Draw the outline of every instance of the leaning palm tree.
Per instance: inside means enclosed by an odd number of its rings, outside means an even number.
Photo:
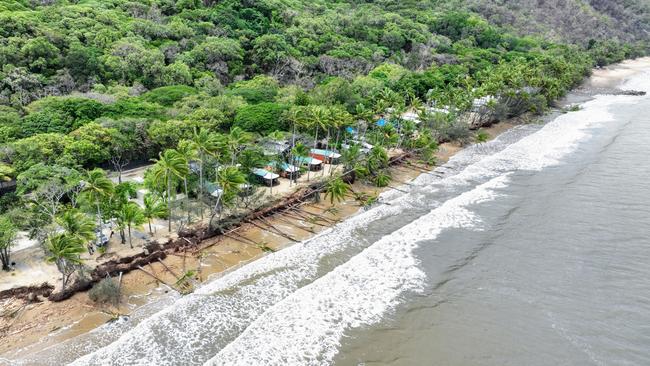
[[[143,201],[144,205],[143,214],[144,218],[148,220],[148,226],[150,235],[154,235],[153,234],[151,223],[153,219],[158,218],[162,218],[166,217],[167,211],[164,202],[161,201],[159,197],[153,194],[149,193],[144,196]]]
[[[59,225],[69,237],[82,243],[87,243],[95,238],[95,223],[85,214],[78,210],[73,208],[66,211],[61,215],[56,218],[56,221]]]
[[[209,156],[215,156],[219,150],[220,146],[222,145],[219,136],[220,135],[212,134],[203,129],[198,131],[195,128],[192,142],[197,153],[199,174],[199,199],[201,206],[200,215],[203,220],[203,209],[204,187],[204,177],[203,170],[206,158]]]
[[[341,202],[345,197],[350,190],[350,186],[346,183],[339,177],[331,180],[326,184],[325,191],[325,198],[329,198],[331,204],[334,204],[334,201]]]
[[[82,191],[86,196],[91,204],[95,204],[97,211],[98,229],[101,230],[102,213],[101,212],[101,202],[112,194],[114,189],[112,181],[108,178],[103,170],[99,168],[96,168],[88,172],[82,183],[83,187]]]
[[[132,238],[132,228],[137,227],[143,224],[146,220],[143,211],[137,203],[133,202],[128,202],[127,204],[123,205],[118,214],[120,223],[122,225],[127,229],[129,240],[129,244],[131,249],[133,249]]]
[[[55,264],[57,268],[62,274],[62,290],[64,290],[72,274],[79,268],[82,263],[80,255],[84,252],[84,248],[82,242],[65,233],[58,233],[48,236],[46,243],[46,247],[48,254],[47,261]]]
[[[169,149],[160,153],[158,159],[154,159],[155,165],[153,169],[153,179],[160,184],[166,186],[167,216],[168,214],[168,231],[171,232],[172,211],[171,206],[171,201],[173,180],[176,178],[181,179],[186,176],[189,172],[186,160],[175,149]]]

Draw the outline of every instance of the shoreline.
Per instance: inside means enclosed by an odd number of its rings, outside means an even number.
[[[132,271],[125,274],[123,280],[123,301],[120,307],[113,309],[96,305],[89,299],[87,292],[78,293],[67,300],[56,303],[48,301],[18,305],[15,314],[8,319],[8,327],[4,323],[4,317],[0,318],[0,332],[6,327],[6,334],[1,335],[0,355],[14,358],[25,354],[37,347],[41,349],[85,333],[115,319],[117,314],[122,315],[130,314],[138,308],[152,301],[145,298],[152,296],[158,298],[171,290],[162,290],[156,280],[141,271]],[[150,268],[163,282],[174,283],[176,279],[166,267],[177,273],[182,272],[187,268],[197,268],[200,282],[213,280],[239,268],[265,255],[266,251],[247,243],[242,239],[237,240],[229,237],[219,236],[214,238],[205,239],[205,246],[201,242],[198,256],[184,254],[171,254],[161,263],[148,264]],[[300,241],[307,239],[345,219],[359,212],[360,208],[352,198],[337,205],[339,212],[335,215],[327,211],[331,206],[324,200],[302,206],[306,211],[325,216],[335,223],[321,226],[307,223],[303,220],[272,216],[267,218],[273,225],[281,228]],[[275,233],[246,224],[240,233],[255,242],[263,242],[267,247],[278,250],[294,244],[289,240]],[[390,168],[395,177],[394,185],[399,187],[424,173],[420,169],[408,168],[408,163]],[[515,123],[528,117],[523,116],[482,128],[491,139],[521,123]],[[464,148],[455,143],[440,144],[437,165],[444,164],[455,154]],[[608,79],[606,72],[627,67],[625,62],[617,67],[594,71],[604,74],[596,77],[605,77],[610,83],[616,80],[618,85],[624,80],[621,72]],[[355,192],[382,192],[392,188],[380,189],[356,183],[352,186]],[[557,102],[571,104],[570,95]],[[644,58],[645,62],[650,62],[650,58]],[[590,78],[582,84],[589,84]],[[576,89],[580,93],[581,86]]]
[[[136,270],[124,274],[122,282],[122,303],[116,308],[103,306],[90,301],[87,291],[77,293],[67,300],[56,302],[46,301],[20,304],[15,319],[5,335],[0,335],[0,357],[20,357],[36,347],[42,349],[90,331],[121,316],[128,316],[137,309],[173,291],[142,271]],[[175,273],[182,273],[186,269],[198,268],[199,283],[215,280],[264,256],[268,253],[247,243],[242,237],[258,242],[264,242],[266,246],[276,251],[292,245],[292,241],[271,231],[263,230],[250,224],[243,224],[237,237],[220,235],[203,240],[196,254],[170,254],[163,260],[164,264],[155,262],[144,267],[165,283],[174,283],[176,279],[165,266]],[[333,214],[327,210],[333,206],[321,194],[321,200],[317,203],[308,203],[300,207],[306,212],[324,216],[333,222],[320,225],[310,225],[303,220],[272,216],[264,219],[300,241],[306,240],[356,214],[362,209],[353,198],[348,197],[336,206],[338,212]],[[391,186],[399,188],[425,173],[419,164],[417,168],[409,166],[414,162],[406,158],[404,163],[390,167],[394,180]],[[436,165],[426,166],[430,170],[445,163],[465,147],[454,142],[440,144]],[[504,121],[482,129],[493,139],[516,125],[510,121]],[[351,186],[355,192],[376,194],[395,189],[390,187],[380,188],[356,182]],[[0,317],[0,329],[6,327]],[[23,301],[13,299],[14,303]]]

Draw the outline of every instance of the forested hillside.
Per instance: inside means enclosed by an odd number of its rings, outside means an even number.
[[[493,24],[510,28],[521,34],[529,34],[541,35],[549,39],[572,42],[579,44],[587,44],[591,40],[609,40],[623,42],[634,42],[646,40],[650,37],[650,2],[643,0],[625,0],[621,1],[601,0],[530,0],[508,1],[470,0],[468,1],[456,1],[457,6],[463,6],[482,15]]]
[[[540,112],[581,80],[592,67],[646,54],[647,4],[629,1],[614,5],[597,1],[522,1],[494,2],[482,1],[388,0],[372,2],[315,0],[211,1],[186,0],[4,1],[0,2],[0,172],[4,181],[17,180],[18,196],[4,195],[3,212],[25,204],[21,195],[37,192],[79,172],[97,167],[120,170],[127,164],[144,163],[202,131],[219,136],[235,131],[255,134],[246,140],[253,141],[275,131],[296,131],[316,139],[330,133],[342,136],[360,121],[367,123],[391,111],[417,111],[425,122],[407,138],[388,124],[373,131],[374,142],[389,147],[409,145],[420,154],[441,141],[469,136],[468,127],[457,117],[475,109],[476,100],[489,100],[490,121],[528,112]],[[216,160],[232,164],[247,154],[226,149]],[[429,113],[424,105],[446,113]],[[400,119],[398,112],[386,117]]]

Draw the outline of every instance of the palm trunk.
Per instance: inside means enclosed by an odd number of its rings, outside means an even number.
[[[167,176],[167,196],[168,216],[168,231],[170,234],[172,229],[171,224],[172,219],[171,200],[171,177]]]
[[[326,143],[326,147],[327,151],[329,149],[329,145],[330,131],[329,126],[327,129]],[[323,161],[323,168],[321,173],[321,177],[324,176],[325,172],[325,161]],[[330,164],[330,172],[331,170],[331,160],[329,166]]]
[[[151,223],[151,219],[148,219],[148,224],[150,235],[152,235],[153,237],[153,233]]]
[[[129,242],[130,248],[133,249],[132,240],[131,229],[131,225],[128,225]]]
[[[203,192],[204,194],[203,187],[203,164],[204,156],[202,152],[200,154],[199,168],[200,184],[199,201],[200,217],[202,221],[204,219],[203,204]]]
[[[187,180],[188,179],[184,178],[185,199],[187,214],[187,224],[189,225],[191,217],[190,216],[190,209],[189,194],[188,189]]]

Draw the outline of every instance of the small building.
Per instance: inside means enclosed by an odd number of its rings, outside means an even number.
[[[266,185],[271,186],[275,185],[278,181],[279,175],[271,172],[265,169],[258,168],[253,170],[253,174],[263,183]]]
[[[296,179],[299,175],[299,168],[293,165],[283,162],[272,161],[266,165],[266,169],[272,171],[279,171],[281,177],[291,179]]]
[[[338,164],[341,156],[340,154],[330,150],[322,149],[310,149],[310,156],[317,159],[325,162],[329,164]]]
[[[295,159],[297,163],[301,166],[305,166],[306,165],[310,171],[317,171],[322,169],[322,160],[320,160],[310,156],[306,157],[296,157]]]

